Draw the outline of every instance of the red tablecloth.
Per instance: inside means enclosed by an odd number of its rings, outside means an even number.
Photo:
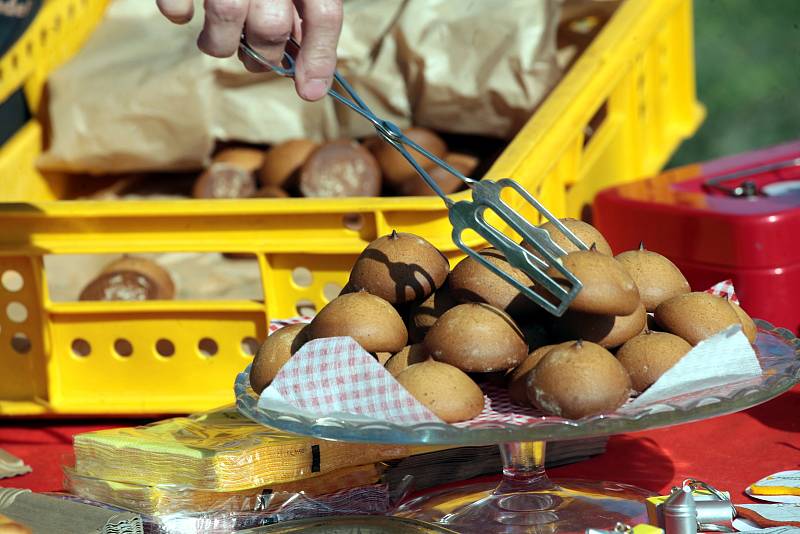
[[[776,471],[800,468],[800,386],[771,401],[739,413],[704,421],[667,428],[611,437],[606,453],[584,462],[550,470],[551,477],[581,478],[629,483],[657,492],[663,492],[684,479],[691,477],[706,481],[716,487],[731,492],[736,503],[749,500],[742,492],[748,484]],[[38,491],[58,490],[62,488],[61,464],[70,453],[73,435],[90,430],[138,424],[142,421],[108,421],[101,423],[65,421],[36,421],[24,422],[5,420],[0,423],[0,447],[25,460],[34,470],[30,474],[0,481],[0,486],[26,488]]]

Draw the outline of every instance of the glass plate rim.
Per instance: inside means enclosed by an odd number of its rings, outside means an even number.
[[[605,436],[670,426],[722,416],[756,406],[782,394],[800,381],[800,340],[788,329],[776,327],[764,320],[755,319],[760,333],[776,336],[792,350],[795,357],[785,373],[765,377],[763,387],[744,387],[725,397],[703,397],[687,407],[660,405],[668,409],[646,410],[637,413],[600,415],[573,421],[557,418],[545,419],[533,425],[522,425],[507,423],[493,423],[484,427],[463,428],[444,423],[423,423],[405,426],[386,422],[352,422],[333,417],[309,417],[256,407],[257,398],[249,388],[244,388],[237,377],[237,408],[245,417],[270,427],[300,435],[329,440],[371,443],[417,445],[485,445],[524,441],[553,441]]]

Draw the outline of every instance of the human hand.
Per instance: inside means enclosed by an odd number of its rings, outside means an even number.
[[[336,48],[342,25],[342,0],[204,0],[205,17],[204,25],[197,42],[202,51],[214,57],[229,57],[238,51],[240,59],[248,70],[258,73],[267,69],[239,51],[240,38],[243,32],[250,46],[272,64],[280,64],[286,43],[292,34],[303,42],[296,59],[294,80],[298,94],[301,98],[312,101],[323,97],[330,86],[336,63]],[[193,0],[156,0],[159,9],[172,23],[183,24],[189,22],[194,15]]]

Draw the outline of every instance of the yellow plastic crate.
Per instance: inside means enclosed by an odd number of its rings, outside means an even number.
[[[0,150],[0,368],[0,414],[127,414],[196,412],[232,401],[232,380],[250,359],[246,347],[265,337],[268,319],[296,316],[298,303],[312,303],[318,308],[327,302],[325,295],[345,283],[351,263],[369,241],[394,229],[423,235],[455,261],[461,257],[450,238],[451,231],[443,205],[437,198],[303,199],[118,202],[63,201],[71,184],[61,176],[40,176],[33,165],[42,145],[42,127],[33,120]],[[627,0],[490,169],[487,178],[515,177],[558,216],[578,216],[599,189],[656,173],[683,139],[693,133],[705,115],[695,96],[691,0]],[[264,301],[54,302],[49,299],[43,254],[94,254],[128,252],[253,252],[258,258],[264,292]],[[104,1],[49,1],[40,18],[45,19],[71,5],[91,12],[93,23]],[[310,286],[298,286],[291,273],[300,266],[312,272]],[[204,356],[198,345],[202,338],[214,339],[220,351],[213,357]],[[43,82],[47,68],[28,67],[28,87]],[[119,339],[130,342],[134,354],[124,358],[113,350]],[[61,53],[63,59],[76,50],[81,38],[71,35],[70,51]],[[41,21],[30,30],[34,36],[50,23]],[[590,140],[583,134],[590,123],[595,130]],[[34,99],[42,90],[31,88]]]

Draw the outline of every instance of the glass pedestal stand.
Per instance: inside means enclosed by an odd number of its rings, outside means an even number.
[[[631,486],[607,482],[569,481],[550,481],[544,471],[545,442],[613,435],[698,421],[743,410],[769,400],[788,390],[800,380],[800,340],[791,332],[758,320],[759,333],[754,348],[763,374],[661,400],[657,404],[639,407],[627,406],[613,413],[572,421],[551,417],[543,417],[527,423],[498,423],[461,426],[439,423],[400,425],[382,421],[321,416],[274,404],[259,407],[258,398],[249,386],[248,371],[240,373],[235,384],[238,411],[250,419],[271,427],[297,434],[331,440],[385,444],[472,446],[500,444],[504,464],[502,481],[498,484],[466,484],[434,491],[401,503],[396,515],[440,524],[457,532],[500,533],[545,533],[584,532],[586,528],[611,529],[618,522],[634,525],[646,520],[644,500],[650,493]]]
[[[612,530],[617,522],[632,525],[647,521],[644,499],[653,493],[632,486],[608,482],[595,482],[575,480],[554,482],[548,478],[544,468],[545,441],[507,443],[500,445],[504,473],[499,484],[473,483],[431,492],[403,503],[394,515],[439,523],[458,532],[503,533],[527,533],[584,532],[587,525]]]

